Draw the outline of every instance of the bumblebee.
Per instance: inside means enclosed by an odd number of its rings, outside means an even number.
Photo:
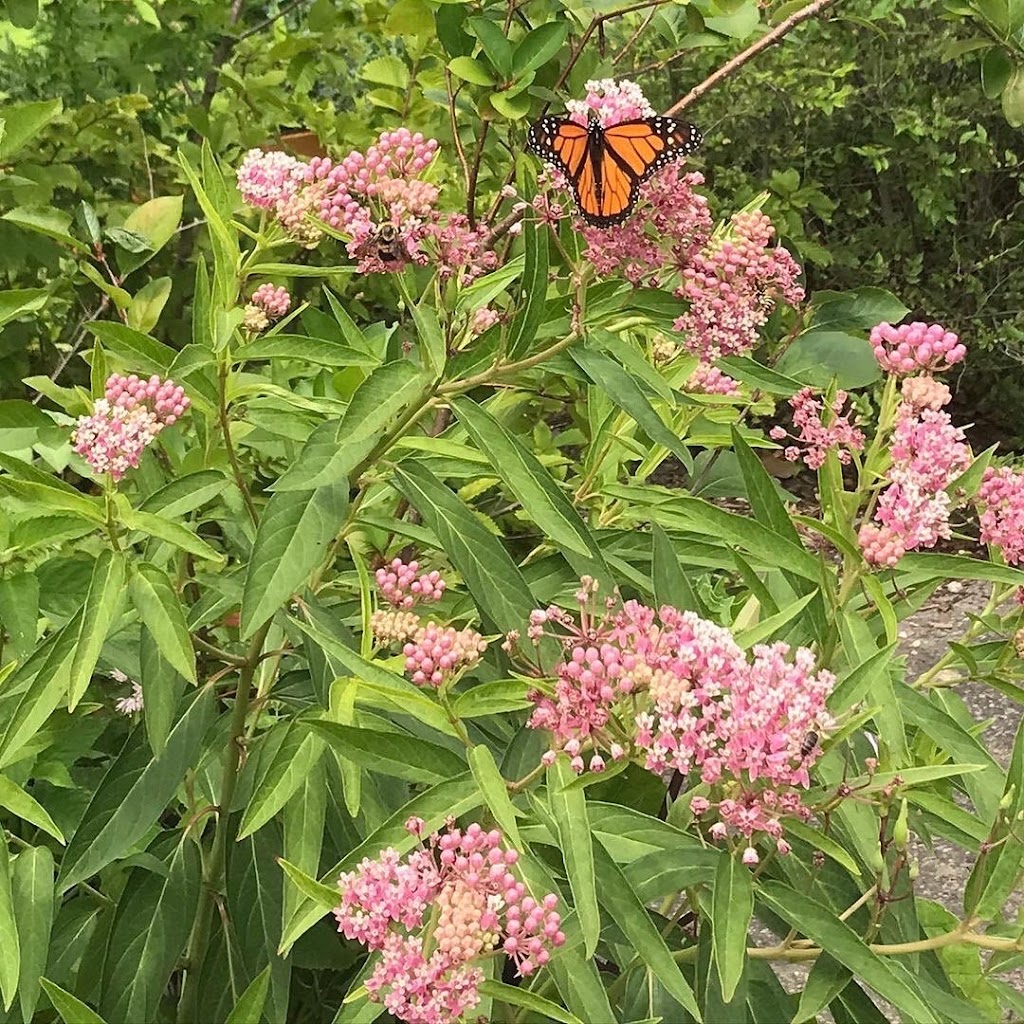
[[[814,750],[818,743],[819,737],[816,732],[810,730],[806,735],[803,741],[800,751],[802,757],[807,759]]]
[[[362,259],[376,257],[382,264],[396,264],[408,261],[410,257],[407,247],[401,238],[395,225],[389,222],[383,222],[376,227],[374,231],[359,247],[356,251],[356,255]]]

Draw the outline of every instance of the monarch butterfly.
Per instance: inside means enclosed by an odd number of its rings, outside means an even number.
[[[702,142],[701,132],[691,124],[660,116],[625,121],[603,128],[592,113],[588,126],[584,127],[570,120],[549,116],[541,118],[529,131],[528,148],[556,167],[567,178],[582,217],[591,226],[608,227],[622,223],[630,216],[636,203],[640,185],[667,163],[694,152]]]

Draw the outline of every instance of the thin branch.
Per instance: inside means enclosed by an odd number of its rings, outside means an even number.
[[[290,0],[290,2],[284,4],[276,14],[236,36],[234,40],[234,46],[251,36],[263,31],[296,8],[310,2],[310,0]]]
[[[703,95],[739,69],[758,54],[779,41],[799,24],[817,15],[833,4],[836,0],[813,0],[813,2],[795,12],[696,86],[666,111],[666,115],[672,116],[684,110],[700,99]]]
[[[469,170],[467,197],[467,215],[470,228],[475,229],[476,225],[475,204],[478,176],[482,160],[484,148],[490,122],[485,120],[480,131],[473,162]]]
[[[612,61],[613,65],[617,65],[624,57],[646,30],[658,11],[658,7],[656,6],[650,10],[637,28],[615,56]]]
[[[101,317],[111,302],[109,296],[104,295],[98,306],[91,312],[84,312],[72,332],[72,341],[69,349],[62,357],[49,377],[50,381],[55,383],[57,379],[77,352],[88,334],[86,324]],[[37,406],[44,396],[42,392],[37,392],[31,403]]]
[[[445,72],[446,89],[449,101],[449,112],[454,145],[463,170],[468,194],[470,173],[468,162],[459,133],[456,106],[456,97],[461,89],[461,85],[453,91],[451,73],[446,67]]]

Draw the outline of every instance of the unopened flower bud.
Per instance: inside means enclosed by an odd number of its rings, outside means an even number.
[[[906,851],[909,839],[908,816],[908,806],[907,801],[905,798],[901,800],[900,810],[894,825],[893,833],[893,837],[897,850],[904,852]]]
[[[1013,802],[1015,795],[1016,783],[1012,783],[1006,792],[1002,797],[999,804],[999,808],[1002,810],[1008,810]]]

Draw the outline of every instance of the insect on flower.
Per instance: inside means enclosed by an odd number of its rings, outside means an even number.
[[[817,745],[819,738],[818,733],[813,731],[809,731],[804,738],[800,751],[802,757],[805,758],[809,757]]]
[[[571,189],[582,217],[590,225],[603,228],[620,224],[631,215],[638,199],[640,185],[668,163],[694,152],[702,142],[701,132],[693,125],[662,116],[632,119],[605,126],[591,109],[586,128],[572,120],[549,116],[541,118],[529,131],[527,146],[564,175]]]
[[[359,259],[363,259],[376,257],[382,264],[397,264],[405,262],[411,258],[407,246],[400,236],[397,228],[393,223],[385,221],[377,225],[375,229],[355,251],[354,255]]]

